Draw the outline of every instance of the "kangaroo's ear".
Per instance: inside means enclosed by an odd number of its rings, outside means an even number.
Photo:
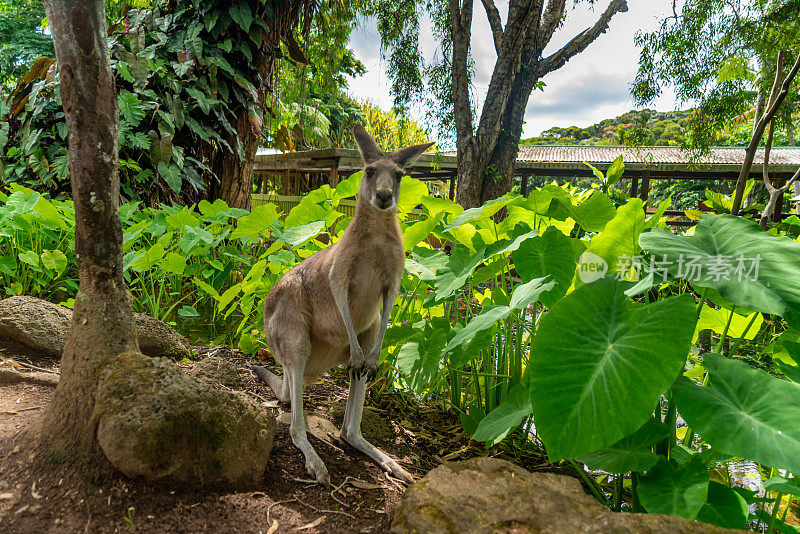
[[[394,161],[399,166],[402,168],[410,164],[421,154],[435,143],[431,142],[432,143],[427,143],[410,146],[394,152],[388,155],[390,159]]]
[[[367,164],[369,164],[385,156],[383,152],[361,124],[355,124],[353,127],[353,132],[356,143],[361,153],[363,161]]]

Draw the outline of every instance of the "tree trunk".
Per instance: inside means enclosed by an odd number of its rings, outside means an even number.
[[[75,208],[75,250],[79,276],[79,291],[76,297],[70,332],[61,362],[61,376],[53,397],[39,422],[40,435],[53,447],[85,457],[99,451],[96,441],[96,422],[93,417],[95,391],[99,373],[106,363],[123,353],[138,350],[131,306],[123,280],[122,231],[118,210],[119,182],[117,158],[118,120],[117,97],[109,60],[104,2],[100,0],[45,0],[46,10],[58,60],[62,102],[69,134],[68,162]]]

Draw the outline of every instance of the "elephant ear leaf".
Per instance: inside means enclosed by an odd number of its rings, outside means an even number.
[[[666,230],[655,230],[641,234],[639,241],[641,246],[657,258],[671,275],[687,280],[697,286],[713,288],[731,303],[748,309],[782,316],[793,327],[800,327],[800,244],[786,237],[777,237],[763,231],[756,223],[728,215],[709,214],[701,218],[693,236],[677,236]]]

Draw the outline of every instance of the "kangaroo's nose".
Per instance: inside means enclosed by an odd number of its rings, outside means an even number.
[[[376,198],[382,207],[387,207],[391,202],[392,196],[392,192],[389,190],[380,190],[376,192]]]

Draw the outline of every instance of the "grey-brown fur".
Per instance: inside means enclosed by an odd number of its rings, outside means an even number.
[[[397,202],[403,168],[433,144],[416,145],[388,154],[384,153],[361,125],[355,125],[353,132],[366,166],[359,191],[355,215],[339,241],[305,260],[285,274],[266,298],[264,309],[265,336],[274,356],[284,369],[282,378],[261,367],[251,366],[255,373],[274,390],[280,401],[291,403],[290,434],[294,443],[305,455],[307,471],[320,483],[330,485],[327,469],[307,439],[302,403],[303,387],[334,366],[347,363],[352,378],[340,438],[376,461],[383,469],[408,483],[413,478],[392,459],[361,436],[360,425],[367,381],[377,371],[379,355],[391,309],[398,293],[405,260],[402,235],[397,218]]]

